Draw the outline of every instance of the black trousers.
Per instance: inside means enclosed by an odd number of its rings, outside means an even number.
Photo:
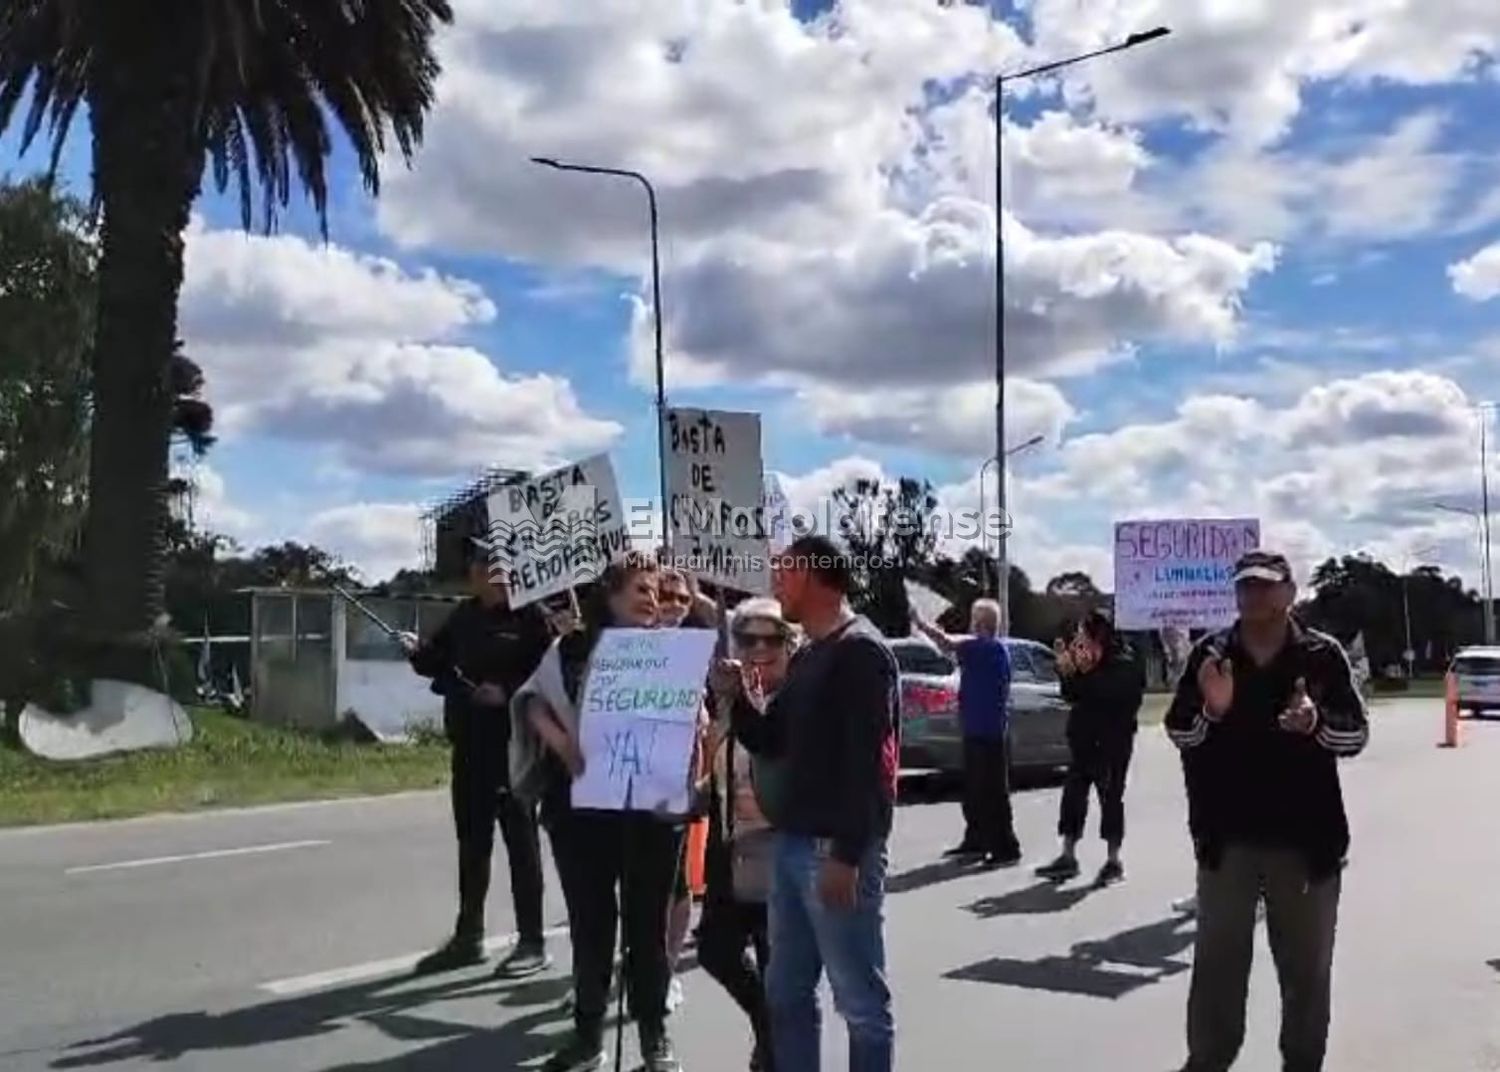
[[[994,740],[966,738],[964,742],[964,779],[962,807],[965,822],[964,845],[979,851],[1006,856],[1019,854],[1019,843],[1015,830],[1010,792],[1009,747],[1005,738]]]
[[[769,1028],[764,981],[764,974],[769,963],[768,912],[766,904],[738,901],[710,889],[705,899],[697,935],[699,963],[706,973],[718,982],[748,1017],[758,1039],[769,1039]]]
[[[520,944],[536,947],[543,945],[543,908],[544,884],[536,806],[522,802],[508,790],[504,751],[493,742],[462,742],[453,749],[451,791],[453,815],[459,850],[459,915],[455,933],[464,938],[482,938],[485,925],[485,907],[490,885],[495,828],[498,823],[507,851],[512,897]]]
[[[1129,766],[1133,751],[1134,735],[1123,735],[1117,739],[1079,738],[1070,741],[1072,756],[1063,790],[1058,831],[1061,837],[1076,841],[1082,839],[1087,819],[1090,792],[1097,792],[1101,811],[1100,836],[1106,843],[1118,845],[1123,842],[1125,831],[1124,797]]]
[[[645,1034],[661,1030],[667,1015],[667,994],[672,972],[667,952],[667,920],[681,854],[682,831],[645,813],[566,812],[554,816],[548,829],[567,904],[574,961],[575,1023],[581,1034],[600,1037],[607,1009],[618,927],[623,916],[626,984],[631,1014]]]

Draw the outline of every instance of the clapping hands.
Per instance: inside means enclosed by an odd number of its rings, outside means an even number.
[[[1305,736],[1314,732],[1318,721],[1318,711],[1308,694],[1305,679],[1298,677],[1291,700],[1286,708],[1279,717],[1279,725],[1285,731]]]
[[[1203,698],[1205,716],[1212,722],[1219,722],[1227,715],[1234,702],[1234,687],[1233,666],[1230,659],[1210,653],[1199,668],[1197,679],[1200,692]]]

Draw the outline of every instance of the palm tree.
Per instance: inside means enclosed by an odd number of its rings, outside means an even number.
[[[72,121],[84,104],[91,124],[94,208],[102,214],[100,277],[94,355],[89,507],[83,539],[92,632],[117,641],[146,639],[163,609],[163,549],[169,440],[176,398],[171,377],[184,249],[182,236],[207,170],[220,192],[236,186],[244,226],[254,223],[254,195],[259,191],[264,225],[270,231],[296,186],[307,192],[326,238],[331,127],[347,135],[367,191],[378,193],[381,160],[390,139],[408,161],[421,139],[439,68],[432,46],[437,25],[453,19],[449,0],[5,0],[0,5],[0,134],[20,116],[22,152],[46,129],[55,173]]]

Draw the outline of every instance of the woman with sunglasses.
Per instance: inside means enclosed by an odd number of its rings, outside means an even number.
[[[769,958],[767,902],[771,871],[771,828],[757,801],[750,754],[732,739],[727,718],[716,719],[709,732],[707,751],[711,764],[707,788],[713,804],[706,863],[707,886],[698,933],[699,962],[749,1017],[755,1038],[751,1072],[770,1072],[773,1063],[763,977]],[[784,620],[778,601],[754,597],[736,608],[731,623],[733,654],[746,667],[748,695],[762,708],[785,678],[795,640],[791,626]],[[732,708],[732,696],[718,700],[716,709],[726,713]]]

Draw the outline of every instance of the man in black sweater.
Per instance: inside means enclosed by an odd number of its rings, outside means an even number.
[[[452,748],[451,800],[459,851],[459,913],[452,940],[418,963],[419,975],[474,965],[483,961],[485,903],[489,889],[495,825],[499,824],[506,847],[519,941],[496,974],[513,980],[533,975],[549,967],[543,936],[543,880],[536,810],[511,794],[509,783],[510,695],[528,679],[551,642],[546,622],[535,609],[511,610],[504,584],[492,582],[486,549],[475,540],[467,545],[469,584],[473,596],[456,607],[441,627],[422,645],[408,636],[406,645],[414,670],[432,680],[432,690],[444,697],[444,727]]]
[[[787,1072],[816,1072],[820,1064],[818,985],[824,966],[849,1033],[850,1068],[859,1072],[889,1072],[894,1063],[894,1021],[885,966],[883,899],[898,768],[899,670],[881,635],[868,620],[851,612],[846,599],[851,583],[848,558],[826,538],[811,536],[796,540],[776,562],[772,586],[787,619],[802,624],[809,640],[792,658],[786,680],[762,715],[746,698],[741,666],[729,659],[715,666],[716,691],[733,698],[732,716],[735,733],[748,750],[779,768],[761,789],[764,811],[776,829],[769,931],[773,954],[766,982],[777,1068]]]
[[[1205,638],[1194,648],[1166,719],[1166,731],[1183,753],[1189,796],[1189,822],[1198,862],[1198,931],[1188,1014],[1188,1072],[1227,1072],[1242,1047],[1257,902],[1264,895],[1269,939],[1278,969],[1283,1002],[1280,1045],[1284,1072],[1318,1072],[1323,1066],[1330,1015],[1332,961],[1342,872],[1350,840],[1336,760],[1358,754],[1369,740],[1366,712],[1343,649],[1330,637],[1302,627],[1290,614],[1296,587],[1284,556],[1254,551],[1240,559],[1234,574],[1240,620],[1231,628]]]

